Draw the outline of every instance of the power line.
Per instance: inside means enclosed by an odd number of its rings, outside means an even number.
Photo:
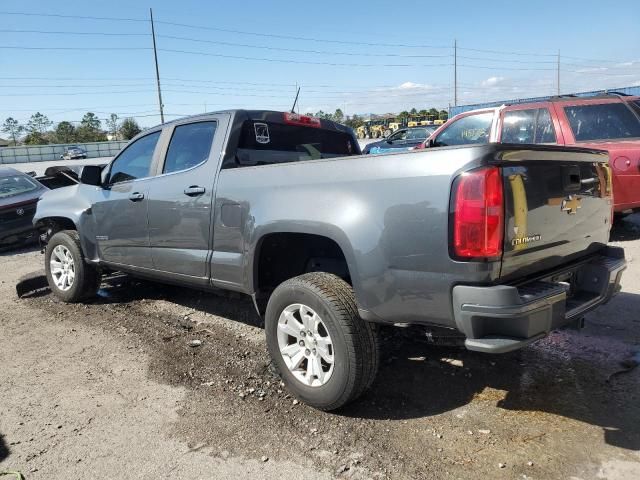
[[[221,32],[255,36],[264,37],[285,39],[289,40],[308,41],[326,43],[342,44],[368,46],[402,47],[407,48],[423,48],[446,49],[450,49],[450,46],[438,45],[396,44],[398,43],[376,43],[370,42],[350,41],[327,39],[322,39],[310,37],[304,37],[288,35],[253,32],[240,30],[226,29],[216,27],[204,26],[157,20],[156,23],[161,24],[195,29],[217,31]]]
[[[31,46],[6,46],[2,45],[0,49],[30,50],[45,50],[54,51],[58,50],[65,51],[71,51],[75,50],[82,51],[92,51],[115,50],[119,51],[124,50],[151,50],[151,47],[53,47]]]
[[[51,17],[60,18],[77,19],[94,20],[117,21],[140,22],[144,22],[148,20],[144,19],[129,18],[119,17],[107,17],[85,16],[73,15],[53,14],[22,12],[18,12],[0,11],[0,15],[30,16],[41,17]]]
[[[366,64],[348,63],[326,62],[320,62],[297,60],[293,60],[266,58],[241,56],[203,52],[168,49],[159,48],[158,51],[170,53],[175,53],[197,55],[253,61],[258,61],[276,63],[301,64],[313,65],[332,66],[361,67],[444,67],[451,66],[451,64],[428,64],[424,65],[412,64]]]
[[[208,40],[166,35],[157,35],[158,38],[163,38],[184,41],[222,45],[249,48],[263,49],[267,50],[316,54],[333,55],[361,56],[372,57],[389,57],[412,58],[440,58],[451,57],[451,54],[421,55],[409,55],[389,53],[369,53],[345,52],[303,49],[290,48],[238,43],[219,41]]]
[[[16,30],[0,29],[0,33],[17,33],[40,34],[65,35],[93,36],[119,36],[117,37],[126,36],[149,36],[149,33],[130,33],[108,32],[91,32],[69,31],[53,31],[31,30]]]
[[[510,51],[495,50],[474,48],[458,47],[461,50],[479,52],[486,53],[490,53],[510,55],[529,56],[555,57],[555,54],[537,53],[518,52]]]
[[[464,56],[458,55],[458,58],[463,59],[484,61],[503,62],[511,63],[528,64],[554,64],[556,61],[538,60],[539,61],[533,60],[528,60],[506,59],[490,58],[480,57],[476,57]]]
[[[463,64],[458,64],[458,66],[469,68],[484,69],[500,71],[500,70],[523,71],[555,71],[555,68],[529,68],[511,67],[495,66],[491,66]]]
[[[35,93],[13,94],[0,94],[0,96],[5,97],[21,97],[44,96],[66,96],[89,95],[121,94],[136,93],[149,93],[149,90],[133,90],[129,91],[105,91],[83,92],[75,92],[53,93]]]

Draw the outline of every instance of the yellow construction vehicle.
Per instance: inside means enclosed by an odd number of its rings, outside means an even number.
[[[389,127],[388,123],[386,119],[378,119],[376,120],[368,120],[361,125],[356,129],[356,136],[361,139],[364,138],[381,138],[387,135],[389,131]]]

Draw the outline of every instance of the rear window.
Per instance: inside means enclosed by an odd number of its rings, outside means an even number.
[[[576,141],[623,139],[640,137],[640,121],[624,103],[611,103],[607,104],[570,106],[564,107],[565,113],[568,119]]]
[[[250,120],[243,123],[236,159],[238,164],[242,166],[294,162],[330,158],[360,154],[353,138],[349,133],[318,128]]]
[[[14,176],[0,177],[0,198],[6,198],[30,192],[38,189],[38,184],[26,176],[20,175],[16,175]]]

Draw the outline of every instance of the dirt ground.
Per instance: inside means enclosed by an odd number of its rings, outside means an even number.
[[[0,253],[0,471],[18,470],[28,479],[108,478],[131,479],[183,478],[350,479],[458,478],[463,479],[640,479],[640,368],[633,368],[640,360],[640,273],[640,232],[628,225],[613,232],[616,243],[625,247],[631,264],[624,277],[623,292],[609,304],[587,316],[585,330],[555,332],[544,340],[516,353],[494,356],[429,344],[422,330],[392,329],[383,330],[383,361],[375,386],[361,400],[336,413],[323,413],[296,402],[282,388],[268,361],[261,322],[247,297],[231,294],[214,294],[139,282],[119,275],[107,278],[96,301],[83,305],[64,305],[43,288],[18,300],[15,284],[27,277],[33,289],[44,286],[41,252],[31,249]],[[202,340],[201,346],[190,347],[191,340]]]

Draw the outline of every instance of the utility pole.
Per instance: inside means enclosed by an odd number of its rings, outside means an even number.
[[[560,50],[558,50],[557,59],[557,95],[560,96]]]
[[[457,106],[458,102],[457,91],[457,39],[454,39],[454,106]]]
[[[160,113],[161,123],[164,123],[164,118],[162,98],[161,91],[159,70],[155,34],[153,16],[152,10],[150,7],[150,17],[153,45],[155,65],[157,85],[158,97],[159,107]]]

